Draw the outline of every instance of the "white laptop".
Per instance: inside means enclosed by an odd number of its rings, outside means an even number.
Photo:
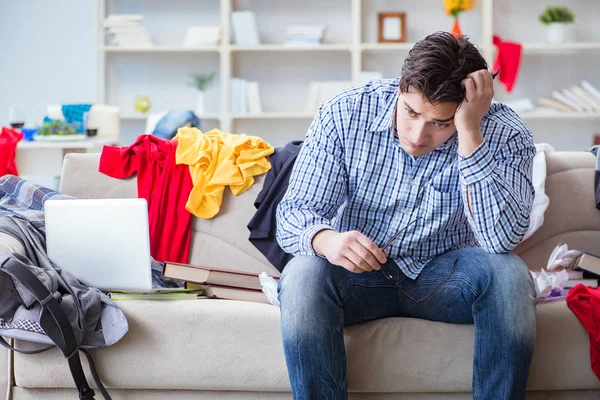
[[[49,200],[45,202],[46,239],[48,256],[57,266],[70,273],[87,285],[96,287],[104,291],[150,291],[152,287],[151,265],[147,204],[146,199],[112,199],[78,200]]]

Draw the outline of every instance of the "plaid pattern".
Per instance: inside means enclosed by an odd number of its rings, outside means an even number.
[[[78,132],[84,132],[83,121],[83,114],[89,111],[92,106],[91,104],[66,104],[62,106],[62,112],[66,122],[75,124],[78,128]]]
[[[527,231],[534,191],[531,180],[533,159],[535,151],[531,132],[511,109],[499,103],[493,103],[481,126],[485,141],[468,158],[458,154],[458,140],[456,135],[430,153],[415,159],[403,150],[392,126],[398,95],[399,78],[374,82],[342,91],[322,105],[309,130],[303,147],[294,166],[288,190],[277,211],[277,240],[286,252],[296,255],[315,255],[312,245],[312,237],[321,229],[332,228],[341,232],[358,230],[381,246],[403,227],[415,219],[421,218],[401,234],[389,248],[390,254],[406,276],[415,279],[427,263],[437,256],[453,249],[480,246],[492,252],[503,252],[513,249]],[[472,215],[467,206],[467,187],[471,201]]]
[[[41,326],[37,322],[29,320],[20,320],[6,321],[0,317],[0,330],[5,329],[14,329],[27,331],[36,333],[45,334],[45,333]]]
[[[44,218],[43,205],[46,200],[53,199],[72,199],[72,197],[65,195],[53,190],[37,185],[13,175],[6,175],[0,178],[0,216],[12,215],[16,215],[28,221],[41,233],[45,235],[45,222]]]

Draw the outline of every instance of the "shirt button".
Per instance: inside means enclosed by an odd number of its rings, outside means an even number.
[[[410,211],[410,209],[409,208],[405,208],[400,211],[404,214],[408,214]]]
[[[409,181],[409,184],[415,186],[419,185],[418,184],[416,179],[413,179]]]

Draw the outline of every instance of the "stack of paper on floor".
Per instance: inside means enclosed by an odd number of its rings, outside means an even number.
[[[258,275],[253,273],[195,265],[166,262],[164,266],[163,271],[163,276],[186,281],[186,289],[201,290],[206,297],[213,298],[269,303],[266,296],[262,291],[262,287]],[[274,279],[279,279],[273,276]]]

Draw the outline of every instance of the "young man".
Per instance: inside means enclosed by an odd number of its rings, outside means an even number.
[[[294,167],[287,193],[277,209],[277,237],[281,248],[295,256],[284,269],[279,285],[283,343],[294,399],[347,399],[346,368],[343,326],[389,317],[411,317],[451,323],[475,325],[475,345],[472,386],[474,399],[524,399],[536,333],[535,310],[536,297],[533,282],[524,261],[509,252],[520,242],[528,227],[534,192],[531,181],[532,163],[535,151],[531,132],[512,110],[493,101],[493,78],[483,57],[466,38],[457,39],[449,33],[434,33],[415,45],[403,64],[401,78],[378,81],[344,91],[323,104],[313,122]],[[386,248],[386,243],[398,233],[398,237]]]

